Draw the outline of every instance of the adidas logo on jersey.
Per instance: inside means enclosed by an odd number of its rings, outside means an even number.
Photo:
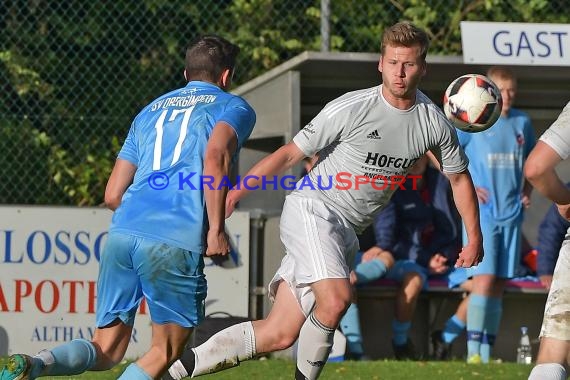
[[[378,132],[379,131],[375,130],[373,131],[367,135],[367,138],[370,139],[381,139],[381,137]]]

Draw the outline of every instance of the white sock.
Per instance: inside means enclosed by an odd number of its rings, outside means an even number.
[[[546,363],[542,364],[537,364],[532,370],[527,380],[566,380],[567,376],[565,368],[561,364],[557,363]]]
[[[180,380],[188,376],[190,376],[189,375],[186,369],[180,360],[177,360],[172,364],[168,370],[169,373],[172,378],[176,380]]]
[[[296,379],[304,379],[313,380],[318,378],[322,370],[324,365],[328,359],[333,344],[335,328],[331,328],[324,325],[318,321],[312,312],[303,325],[300,332],[298,343]]]
[[[192,373],[192,377],[216,372],[239,365],[241,361],[249,360],[256,354],[254,328],[251,322],[244,322],[229,327],[217,333],[201,345],[192,349],[195,354],[195,366]]]

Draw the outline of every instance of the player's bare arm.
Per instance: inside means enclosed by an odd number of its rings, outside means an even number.
[[[465,169],[464,173],[448,174],[453,193],[454,201],[464,223],[466,229],[468,240],[468,244],[464,246],[456,262],[456,267],[470,267],[478,264],[483,258],[483,247],[482,243],[483,239],[480,226],[478,202],[477,197],[469,171]]]
[[[556,165],[562,160],[558,153],[547,144],[542,141],[538,141],[535,147],[531,152],[525,164],[524,173],[529,182],[533,185],[535,189],[543,195],[559,205],[565,205],[570,204],[570,191],[559,178],[555,170]]]
[[[263,177],[271,177],[282,173],[289,169],[301,161],[306,156],[294,142],[289,142],[270,155],[266,157],[251,168],[246,175],[241,178],[246,178],[248,188],[254,188],[261,185]],[[232,213],[238,201],[244,197],[249,191],[243,183],[237,185],[229,192],[226,203],[226,218]]]
[[[207,244],[206,255],[208,256],[220,254],[225,256],[230,250],[229,240],[225,232],[225,200],[228,190],[225,186],[219,186],[222,180],[228,177],[231,163],[231,158],[237,147],[237,138],[235,132],[231,126],[223,122],[218,122],[214,127],[206,149],[204,160],[204,176],[208,178],[214,178],[211,186],[204,186],[204,194],[209,224],[209,229],[207,235]]]
[[[137,167],[132,163],[123,159],[117,159],[114,166],[111,174],[107,183],[104,198],[106,206],[111,210],[116,210],[120,205],[123,195],[128,187],[132,183]]]

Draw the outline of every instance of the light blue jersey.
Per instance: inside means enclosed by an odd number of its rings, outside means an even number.
[[[522,187],[524,182],[523,169],[525,161],[536,142],[536,137],[529,118],[524,112],[511,108],[507,117],[501,116],[493,126],[485,131],[476,133],[469,133],[458,130],[459,141],[469,159],[469,168],[475,187],[485,188],[489,194],[489,202],[480,205],[481,220],[493,221],[500,224],[511,222],[522,216],[523,209],[521,201]]]
[[[215,85],[199,81],[191,81],[185,87],[166,94],[154,100],[140,112],[134,120],[118,157],[136,165],[137,169],[133,182],[123,196],[121,204],[114,214],[110,231],[148,238],[194,252],[202,253],[206,219],[203,185],[203,160],[209,138],[216,123],[222,121],[230,125],[235,131],[238,142],[234,160],[243,144],[251,133],[255,122],[255,113],[248,103],[242,98],[225,92]]]

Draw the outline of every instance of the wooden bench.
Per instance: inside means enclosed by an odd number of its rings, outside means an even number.
[[[521,326],[528,327],[536,350],[547,291],[538,281],[527,281],[511,280],[507,283],[503,303],[503,314],[500,329],[492,356],[514,362]],[[394,301],[398,286],[394,280],[381,279],[357,288],[357,294],[366,354],[373,358],[393,358],[391,344],[391,324],[394,313]],[[429,289],[422,292],[418,300],[410,334],[419,354],[426,358],[431,354],[430,336],[432,332],[442,328],[445,322],[455,311],[459,303],[466,294],[462,288],[449,288],[445,280],[429,279]],[[452,355],[460,358],[465,356],[466,344],[464,334],[453,343]]]

